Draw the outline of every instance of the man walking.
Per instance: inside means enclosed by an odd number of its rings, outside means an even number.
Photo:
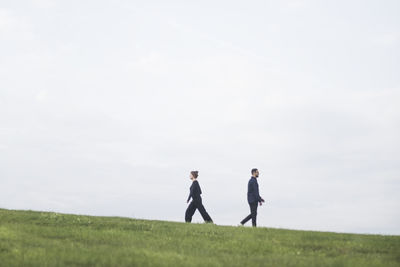
[[[247,197],[250,208],[251,213],[245,218],[241,221],[241,225],[243,225],[252,218],[252,227],[256,227],[257,208],[259,202],[260,206],[261,206],[263,202],[265,202],[263,198],[259,195],[259,188],[257,180],[258,176],[259,178],[259,173],[258,169],[253,169],[251,170],[252,176],[248,183],[248,190]]]

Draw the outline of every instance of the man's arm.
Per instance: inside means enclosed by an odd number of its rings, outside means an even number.
[[[261,202],[265,202],[263,198],[260,196],[259,192],[259,188],[258,183],[255,183],[255,190],[257,198],[258,198],[258,203],[259,201],[261,206]]]

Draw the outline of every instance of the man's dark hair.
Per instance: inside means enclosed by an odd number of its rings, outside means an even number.
[[[258,172],[258,169],[257,168],[253,168],[251,171],[252,176],[257,170]]]

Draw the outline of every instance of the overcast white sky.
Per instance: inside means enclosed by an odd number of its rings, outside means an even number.
[[[190,170],[199,170],[205,207],[217,224],[236,225],[249,213],[246,192],[251,168],[258,167],[261,173],[259,180],[261,194],[268,203],[259,209],[259,226],[365,233],[400,234],[400,1],[149,1],[59,1],[53,0],[17,1],[1,0],[0,5],[0,208],[29,209],[96,215],[113,215],[162,220],[183,221],[190,181],[188,177]],[[193,221],[202,222],[197,212]]]

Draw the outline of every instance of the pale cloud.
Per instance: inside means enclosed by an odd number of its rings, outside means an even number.
[[[0,8],[0,37],[3,41],[7,40],[11,40],[28,41],[34,38],[33,28],[30,22],[26,17],[16,15],[12,10],[4,8]]]
[[[289,1],[286,3],[287,7],[294,9],[301,8],[305,6],[306,6],[307,2],[308,1],[302,0],[295,0],[293,1]]]
[[[377,34],[373,40],[373,43],[381,46],[390,47],[394,46],[399,44],[400,37],[400,33],[398,32],[385,32],[387,33]]]
[[[47,95],[48,97],[47,91],[43,90],[39,92],[35,97],[38,102],[43,102],[47,100]]]
[[[277,23],[273,23],[266,25],[266,29],[271,33],[277,33],[281,32],[281,26]]]
[[[37,7],[42,8],[46,8],[46,9],[55,7],[57,2],[58,1],[52,0],[32,0],[32,3]]]
[[[16,28],[16,26],[18,23],[17,19],[10,14],[11,13],[9,10],[2,8],[0,8],[0,31],[4,33],[5,32],[9,32]]]

